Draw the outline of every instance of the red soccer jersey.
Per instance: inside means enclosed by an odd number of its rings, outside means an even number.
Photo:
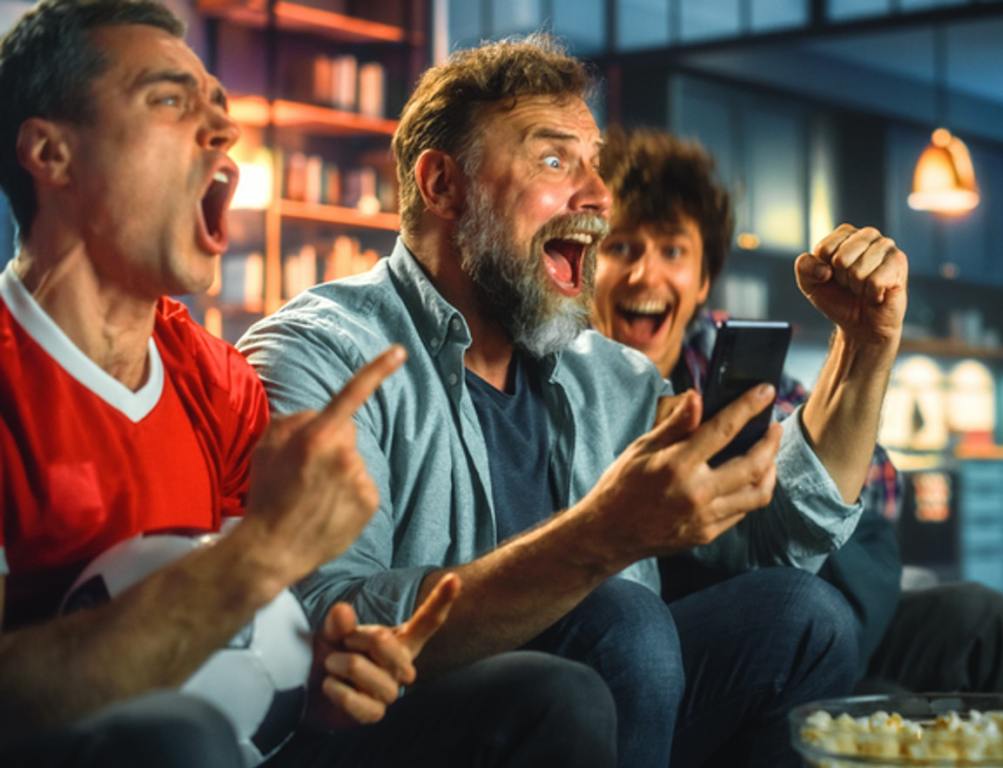
[[[0,275],[0,490],[3,526],[0,530],[0,575],[6,575],[4,625],[7,629],[51,616],[76,575],[92,558],[120,540],[142,532],[170,529],[217,530],[224,517],[242,514],[252,448],[268,421],[267,399],[255,373],[233,347],[210,336],[191,319],[183,305],[165,298],[158,303],[154,332],[148,348],[149,377],[141,389],[133,393],[87,358],[41,309],[9,268]]]

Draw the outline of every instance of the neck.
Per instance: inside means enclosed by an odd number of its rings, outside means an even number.
[[[14,270],[28,291],[44,311],[80,350],[106,372],[131,390],[138,390],[144,383],[148,374],[148,341],[152,335],[156,302],[130,294],[126,288],[103,279],[82,243],[68,245],[41,241],[41,237],[32,237],[22,248],[13,264]],[[34,233],[42,229],[35,225]]]
[[[505,389],[513,354],[513,346],[507,332],[492,318],[485,313],[478,300],[476,288],[469,277],[460,267],[460,256],[455,252],[449,230],[439,229],[433,232],[408,235],[403,238],[405,243],[440,294],[465,317],[471,336],[471,343],[465,354],[464,366],[499,390]]]

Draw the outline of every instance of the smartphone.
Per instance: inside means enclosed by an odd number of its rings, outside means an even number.
[[[791,335],[790,323],[774,321],[726,320],[719,325],[703,391],[704,406],[703,419],[708,420],[731,402],[751,388],[763,383],[769,383],[777,387],[781,378]],[[746,452],[763,437],[769,426],[772,415],[772,405],[747,423],[729,445],[713,457],[709,463],[713,467]]]

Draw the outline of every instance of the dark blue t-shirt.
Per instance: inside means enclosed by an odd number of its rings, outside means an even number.
[[[557,506],[549,469],[549,432],[545,404],[539,382],[519,352],[513,356],[507,392],[502,392],[467,369],[466,382],[482,429],[487,451],[499,542],[537,524],[552,515]]]

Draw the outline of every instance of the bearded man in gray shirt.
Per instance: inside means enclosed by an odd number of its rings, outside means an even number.
[[[419,666],[424,677],[506,650],[539,649],[589,664],[604,678],[617,705],[619,764],[634,768],[675,764],[794,765],[783,718],[792,704],[849,691],[855,673],[857,644],[852,616],[841,596],[810,573],[851,534],[861,509],[857,500],[872,453],[880,404],[897,345],[905,303],[905,258],[897,249],[863,270],[839,244],[812,254],[810,290],[824,303],[874,306],[868,343],[839,329],[819,384],[804,410],[769,431],[748,453],[712,469],[707,462],[750,418],[773,402],[772,387],[757,387],[702,425],[700,397],[691,392],[660,401],[672,391],[645,356],[584,329],[597,244],[605,232],[611,198],[597,172],[600,135],[586,102],[590,82],[583,66],[544,36],[458,52],[425,74],[405,107],[394,141],[401,192],[401,236],[392,254],[363,276],[315,287],[251,329],[240,345],[260,374],[275,412],[312,408],[328,400],[358,367],[393,341],[408,348],[409,362],[357,413],[358,447],[380,491],[380,509],[353,548],[300,585],[299,593],[318,620],[331,600],[349,600],[363,622],[397,623],[447,568],[461,574],[465,587],[445,625],[425,650]],[[660,600],[656,556],[690,549],[740,575],[667,606]]]

